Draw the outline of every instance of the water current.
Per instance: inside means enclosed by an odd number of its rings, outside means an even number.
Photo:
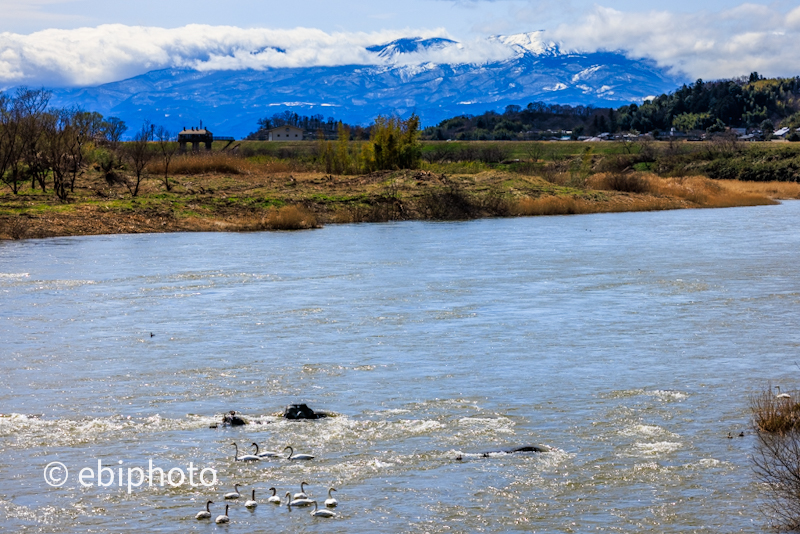
[[[413,222],[332,226],[302,233],[198,233],[82,237],[0,242],[0,532],[94,532],[762,532],[766,527],[750,462],[754,444],[747,398],[770,384],[794,388],[799,374],[800,201],[770,207],[484,220],[452,223]],[[215,485],[119,486],[118,469],[149,468],[150,463],[165,470],[214,469]],[[302,481],[321,505],[330,486],[337,487],[336,519],[312,518],[308,509],[267,504],[268,488],[296,493]],[[315,455],[312,461],[233,462],[233,441],[250,453],[249,445]],[[277,416],[286,405],[297,402],[336,413],[335,418],[291,423]],[[223,493],[231,491],[238,482],[244,497],[231,503],[228,526],[193,518],[210,498],[213,517],[224,512]],[[208,428],[230,409],[242,412],[253,424],[235,428]],[[62,487],[48,486],[42,473],[50,462],[61,462],[69,473]],[[530,444],[550,446],[550,452],[480,455],[484,452]],[[254,487],[260,504],[252,513],[242,503]],[[98,463],[113,468],[113,479],[97,477]]]

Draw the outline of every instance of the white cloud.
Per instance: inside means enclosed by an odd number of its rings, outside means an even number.
[[[115,81],[156,69],[172,67],[189,67],[201,70],[221,70],[260,69],[271,67],[295,67],[390,63],[417,64],[429,62],[444,63],[478,63],[507,57],[514,52],[502,44],[474,41],[383,60],[365,48],[409,36],[431,37],[446,36],[444,30],[327,33],[316,29],[298,28],[290,30],[248,29],[226,26],[191,25],[173,29],[119,25],[115,24],[71,30],[45,30],[26,35],[0,32],[0,85],[83,86]]]
[[[744,4],[718,12],[673,13],[668,11],[626,12],[597,6],[577,24],[564,24],[548,34],[569,49],[590,51],[603,50],[622,50],[630,57],[642,57],[654,59],[659,65],[687,74],[691,77],[709,79],[733,77],[756,71],[770,76],[792,76],[800,74],[800,57],[796,52],[800,37],[800,7],[787,14],[775,8],[753,4]]]
[[[48,29],[28,34],[0,32],[0,88],[24,84],[35,86],[85,86],[120,80],[157,69],[172,67],[188,67],[200,70],[228,70],[386,63],[417,65],[429,63],[480,63],[508,58],[524,40],[485,38],[383,59],[367,51],[367,47],[405,37],[448,37],[447,31],[441,28],[430,30],[399,29],[370,32],[326,32],[318,29],[300,28],[285,30],[229,26],[189,25],[170,29],[156,27],[110,24],[69,30]],[[795,53],[800,37],[800,6],[789,11],[775,7],[749,3],[714,12],[624,11],[596,6],[570,23],[544,33],[528,34],[537,42],[526,46],[531,50],[546,47],[544,40],[558,42],[567,50],[590,52],[601,50],[624,51],[629,57],[654,59],[659,65],[688,75],[708,79],[738,76],[756,70],[765,75],[787,76],[800,74],[800,56]],[[530,4],[552,10],[555,0],[540,0]],[[34,0],[42,5],[62,0]],[[509,5],[519,12],[517,4]]]

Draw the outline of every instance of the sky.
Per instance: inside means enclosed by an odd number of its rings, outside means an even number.
[[[410,36],[447,37],[462,44],[443,55],[415,58],[420,61],[447,60],[482,63],[509,54],[488,37],[538,31],[537,39],[577,52],[620,51],[632,58],[645,58],[689,78],[714,79],[741,76],[756,71],[769,76],[800,76],[800,2],[783,0],[742,2],[714,0],[630,1],[546,0],[373,0],[361,3],[351,0],[238,0],[234,3],[204,0],[0,0],[0,88],[15,85],[75,86],[95,85],[134,76],[154,69],[182,66],[204,69],[230,69],[372,63],[380,61],[364,47]]]

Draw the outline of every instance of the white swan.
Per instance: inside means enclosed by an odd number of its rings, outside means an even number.
[[[286,491],[286,495],[289,507],[294,506],[309,506],[314,501],[307,499],[296,499],[292,500],[291,493]]]
[[[280,455],[278,452],[272,451],[259,452],[259,447],[257,443],[252,443],[251,446],[254,446],[256,450],[255,455],[259,457],[260,458],[266,458],[277,457]]]
[[[245,503],[245,507],[249,509],[253,509],[257,507],[258,503],[255,500],[255,491],[253,488],[252,492],[252,496],[251,499],[246,501]]]
[[[268,502],[275,504],[279,504],[281,503],[281,499],[276,494],[276,488],[272,487],[268,489],[270,490],[268,491],[272,491],[272,496],[268,498]]]
[[[197,513],[195,517],[199,520],[204,519],[210,519],[211,517],[211,513],[209,508],[210,504],[213,504],[213,501],[208,500],[206,505],[206,509],[203,511]]]
[[[317,501],[314,500],[313,503],[315,507],[314,511],[309,514],[314,517],[321,517],[330,518],[336,516],[335,512],[326,509],[320,510],[318,508]]]
[[[234,487],[235,491],[233,492],[228,493],[224,495],[224,499],[237,499],[241,496],[238,490],[239,484],[235,484]]]
[[[329,498],[325,500],[325,506],[330,508],[334,508],[338,505],[338,501],[334,498],[332,497],[331,492],[333,491],[337,491],[336,488],[331,487],[328,491],[328,496]]]
[[[290,451],[287,460],[310,460],[314,458],[314,456],[306,454],[299,454],[295,455],[293,450],[291,446],[287,446],[284,450],[285,452],[287,449]]]
[[[789,394],[785,393],[780,393],[780,386],[775,386],[775,388],[777,391],[776,398],[784,398],[788,399],[792,397]]]
[[[241,456],[239,456],[238,450],[238,446],[235,442],[231,444],[235,447],[235,461],[258,461],[262,459],[258,456],[246,454]]]
[[[228,515],[229,505],[226,505],[225,514],[223,515],[218,516],[215,520],[216,524],[228,523],[230,520]]]
[[[308,497],[304,490],[304,486],[308,484],[307,482],[301,482],[301,492],[293,494],[293,499],[307,499]]]

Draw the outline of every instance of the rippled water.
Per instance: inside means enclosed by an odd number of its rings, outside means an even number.
[[[726,434],[749,430],[747,397],[770,382],[794,388],[799,338],[797,311],[800,298],[800,201],[772,207],[431,223],[343,225],[303,233],[189,234],[85,237],[0,243],[0,480],[0,529],[12,532],[379,532],[762,532],[766,522],[757,510],[758,490],[749,468],[753,436],[728,440]],[[190,465],[219,470],[217,487],[80,487],[76,474],[100,460],[104,466],[182,468]],[[306,509],[268,506],[266,488],[297,492],[301,481],[309,481],[308,492],[323,501],[329,485],[338,487],[338,518],[312,519]],[[223,511],[221,495],[237,482],[262,500],[254,513],[232,504],[230,525],[218,526],[193,519],[210,497],[214,516]],[[255,441],[270,449],[294,448],[317,456],[312,462],[266,461],[253,464],[232,461],[233,441],[244,447]],[[339,416],[314,422],[286,422],[275,415],[287,404],[301,401]],[[233,408],[261,423],[234,429],[209,429],[209,425]],[[51,489],[42,478],[45,465],[60,460],[71,472],[65,486]],[[552,452],[481,456],[479,452],[526,444],[550,445]]]

